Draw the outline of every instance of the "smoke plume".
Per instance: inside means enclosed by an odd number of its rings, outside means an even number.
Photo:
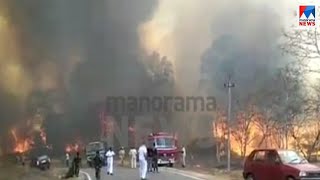
[[[59,0],[55,1],[47,0],[24,1],[16,0],[0,0],[0,35],[2,40],[0,49],[1,75],[6,78],[1,78],[0,89],[1,107],[1,133],[6,134],[5,129],[15,125],[17,121],[23,120],[28,109],[34,114],[39,104],[33,102],[32,97],[39,97],[36,92],[42,92],[46,95],[42,97],[41,101],[46,101],[49,114],[54,113],[65,113],[61,127],[76,129],[88,125],[98,123],[88,120],[89,103],[103,100],[108,95],[136,95],[141,91],[142,85],[147,77],[147,73],[141,60],[144,56],[143,50],[140,46],[140,40],[138,34],[138,26],[149,18],[156,4],[156,0],[106,0],[98,1],[76,0]],[[62,117],[52,116],[51,121],[57,122]],[[81,128],[93,133],[96,128]],[[36,106],[30,109],[32,105]],[[48,122],[45,124],[53,124]]]
[[[199,80],[205,81],[212,89],[206,93],[216,96],[219,103],[223,103],[227,101],[227,97],[223,85],[227,79],[228,75],[231,74],[236,84],[235,93],[242,94],[243,98],[251,91],[254,91],[256,86],[259,86],[260,80],[270,75],[283,61],[277,48],[277,41],[281,35],[280,31],[284,23],[281,8],[274,8],[272,2],[268,1],[253,1],[249,0],[237,1],[223,1],[202,0],[204,1],[162,0],[154,14],[151,20],[144,24],[141,29],[144,34],[143,38],[149,40],[145,46],[159,51],[172,59],[175,68],[176,84],[177,94],[195,94],[199,95],[201,88],[199,90]],[[200,120],[201,118],[197,115],[192,116],[189,114],[177,114],[176,120],[182,119],[178,126],[188,124],[191,126],[180,129],[190,129],[191,136],[199,136],[199,132],[210,132],[210,129],[205,130],[200,128],[200,124],[209,122]],[[280,7],[285,7],[285,2],[281,0]],[[191,122],[185,123],[191,117]],[[206,127],[210,127],[208,123]]]
[[[240,92],[244,92],[247,88],[257,86],[252,78],[256,72],[267,73],[278,66],[280,59],[276,50],[276,44],[282,23],[277,11],[269,7],[270,3],[249,1],[175,0],[105,0],[98,1],[78,0],[35,0],[31,1],[21,0],[0,0],[0,73],[2,77],[0,81],[0,89],[1,107],[0,119],[1,125],[0,136],[7,134],[6,130],[30,114],[35,113],[39,106],[45,107],[47,114],[45,125],[52,128],[48,128],[48,142],[51,134],[55,133],[54,140],[63,139],[60,135],[76,136],[85,132],[89,135],[95,135],[98,127],[97,120],[91,118],[97,116],[96,111],[91,111],[90,104],[103,101],[106,96],[129,95],[144,95],[150,88],[152,78],[145,61],[150,59],[147,53],[157,52],[171,61],[174,68],[175,77],[176,93],[189,95],[198,92],[198,83],[201,78],[201,66],[205,67],[202,73],[209,77],[211,85],[215,88],[212,93],[220,97],[225,97],[220,91],[227,73],[233,73]],[[164,63],[170,68],[172,64]],[[158,56],[155,61],[160,61]]]

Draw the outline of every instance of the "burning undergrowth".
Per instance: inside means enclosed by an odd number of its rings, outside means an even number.
[[[68,144],[65,147],[65,152],[69,153],[73,153],[74,154],[78,152],[79,152],[79,153],[84,151],[85,149],[85,144],[79,140],[74,143]]]
[[[20,153],[24,153],[28,152],[33,149],[38,148],[45,148],[52,149],[51,145],[47,144],[47,135],[43,126],[43,117],[39,114],[37,114],[33,117],[32,117],[24,123],[17,124],[15,127],[11,128],[10,133],[11,139],[12,139],[9,143],[11,147],[12,148],[9,148],[8,152]]]

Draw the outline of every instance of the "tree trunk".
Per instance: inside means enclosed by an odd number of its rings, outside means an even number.
[[[317,133],[316,137],[312,145],[308,151],[308,160],[312,159],[311,158],[312,151],[313,153],[315,151],[315,147],[318,142],[320,138],[320,130],[318,130]]]
[[[264,132],[263,135],[258,145],[259,148],[261,148],[261,146],[265,140],[266,136]]]
[[[221,137],[218,137],[218,133],[217,130],[218,132],[217,123],[215,122],[213,122],[213,135],[215,139],[216,153],[216,159],[219,164],[220,162],[220,141],[221,140],[217,139]]]
[[[220,149],[220,143],[216,143],[216,159],[219,164],[221,161],[220,152],[221,154]]]
[[[244,154],[243,158],[245,159],[247,150],[247,145],[245,144],[243,152],[244,152]]]
[[[298,148],[301,153],[303,154],[304,158],[308,160],[309,159],[307,154],[305,154],[305,153],[301,147],[300,145],[300,141],[298,139],[293,132],[292,136],[297,143]]]

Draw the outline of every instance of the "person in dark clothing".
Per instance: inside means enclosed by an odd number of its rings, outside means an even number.
[[[153,160],[152,166],[153,164],[153,171],[158,173],[159,172],[158,169],[158,152],[155,146],[154,144],[153,152],[152,156],[153,154],[153,159],[152,162]]]
[[[78,162],[77,157],[75,157],[72,162],[71,165],[68,170],[66,174],[63,178],[63,179],[67,179],[72,178],[76,175],[77,168],[76,170],[76,162],[77,160]]]
[[[73,178],[75,174],[75,165],[74,161],[72,161],[71,166],[71,168],[70,166],[66,174],[63,178],[64,179],[66,179]]]
[[[75,170],[74,174],[77,176],[75,177],[79,177],[79,173],[80,169],[81,161],[80,153],[78,151],[77,154],[73,161],[74,165],[74,172]]]
[[[98,150],[96,153],[96,155],[93,160],[94,164],[95,172],[96,179],[99,180],[100,178],[100,171],[103,164],[103,161],[101,157],[100,158],[100,154]]]
[[[153,168],[152,167],[153,153],[153,149],[151,148],[147,148],[147,159],[148,163],[147,161],[148,168],[148,172],[152,172]]]

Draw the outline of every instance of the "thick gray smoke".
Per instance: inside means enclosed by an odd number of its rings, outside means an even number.
[[[0,116],[1,127],[0,133],[7,134],[4,130],[22,119],[29,113],[34,113],[39,106],[45,107],[49,113],[46,124],[49,142],[52,134],[56,135],[51,141],[63,139],[56,134],[67,136],[88,133],[88,137],[97,134],[98,120],[92,118],[97,116],[97,112],[91,109],[90,103],[102,102],[106,96],[152,94],[166,85],[159,88],[153,84],[150,74],[142,60],[146,57],[140,45],[138,34],[139,26],[148,20],[157,6],[158,0],[99,0],[94,1],[82,0],[0,0],[0,24],[3,16],[14,31],[14,35],[19,53],[18,63],[23,71],[24,80],[31,88],[17,86],[28,93],[26,98],[20,98],[7,89],[5,84],[0,84],[1,111]],[[201,61],[203,67],[202,72],[209,80],[214,89],[210,92],[223,102],[225,95],[222,88],[228,74],[232,74],[237,86],[235,90],[239,94],[251,92],[260,82],[260,77],[264,78],[278,66],[280,60],[276,45],[276,41],[280,35],[281,22],[277,16],[264,6],[259,7],[242,2],[227,1],[219,3],[207,0],[209,4],[194,1],[188,5],[185,1],[181,1],[190,11],[177,7],[177,19],[172,37],[176,45],[175,50],[177,54],[174,60],[177,66],[178,78],[181,88],[192,92],[199,75],[199,55],[205,50]],[[206,50],[208,40],[207,35],[212,39],[212,46]],[[11,61],[0,56],[0,63]],[[208,25],[212,24],[212,37],[208,31]],[[167,55],[162,53],[159,57]],[[158,56],[155,61],[160,61]],[[171,1],[167,1],[169,7]]]
[[[282,23],[276,12],[275,12],[262,2],[261,3],[255,3],[248,1],[227,1],[221,2],[207,1],[215,11],[211,10],[212,16],[209,17],[205,16],[207,20],[206,24],[210,24],[211,35],[207,37],[211,39],[211,45],[204,50],[200,60],[200,68],[196,60],[184,63],[190,67],[199,67],[200,73],[200,88],[206,91],[208,95],[216,97],[218,107],[222,108],[227,111],[227,91],[223,84],[228,80],[228,76],[231,76],[233,81],[237,85],[233,90],[233,108],[238,102],[244,104],[248,102],[248,98],[252,96],[256,91],[264,85],[266,79],[270,78],[283,61],[281,54],[277,46],[277,42],[281,34]],[[200,136],[201,132],[205,132],[201,136],[212,138],[212,129],[211,125],[214,112],[212,112],[208,122],[202,115],[194,116],[189,124],[190,134],[190,139],[197,138]],[[194,75],[186,73],[185,80]],[[197,22],[188,22],[197,27]],[[200,21],[200,27],[203,27],[204,21]],[[193,46],[192,42],[189,46]]]
[[[266,79],[268,79],[283,62],[283,58],[279,49],[277,43],[281,34],[281,22],[279,17],[272,10],[265,7],[250,6],[250,4],[246,4],[246,11],[239,7],[233,7],[231,11],[228,11],[228,18],[223,12],[214,20],[213,27],[213,33],[217,38],[214,39],[210,48],[203,54],[201,72],[203,76],[212,87],[210,92],[216,95],[220,103],[226,102],[226,93],[224,85],[230,75],[236,86],[233,90],[235,93],[234,97],[240,101],[247,98],[251,94],[255,93],[256,89],[262,86]]]
[[[67,115],[63,117],[55,116],[49,116],[53,119],[46,123],[51,126],[60,119],[64,120],[62,127],[72,127],[76,129],[80,127],[88,127],[80,130],[92,132],[96,132],[97,127],[93,127],[92,116],[87,115],[89,110],[88,103],[102,101],[107,95],[139,95],[144,89],[144,84],[149,77],[141,59],[144,55],[141,49],[137,30],[139,25],[148,19],[157,4],[157,0],[102,0],[98,1],[76,0],[36,0],[32,1],[18,0],[1,0],[1,15],[5,17],[15,30],[20,52],[20,63],[24,72],[32,82],[32,89],[29,94],[34,94],[35,91],[44,91],[47,95],[46,100],[50,104],[49,108],[51,112],[59,112],[63,109]],[[14,103],[15,99],[4,92],[1,104],[11,109],[17,109],[15,106],[28,101]],[[14,120],[19,118],[7,117],[10,111],[1,114],[1,128],[7,129],[2,122],[6,121],[11,125],[15,124]],[[31,108],[31,113],[36,110]],[[55,126],[55,130],[60,129]],[[13,107],[9,107],[11,103]]]

